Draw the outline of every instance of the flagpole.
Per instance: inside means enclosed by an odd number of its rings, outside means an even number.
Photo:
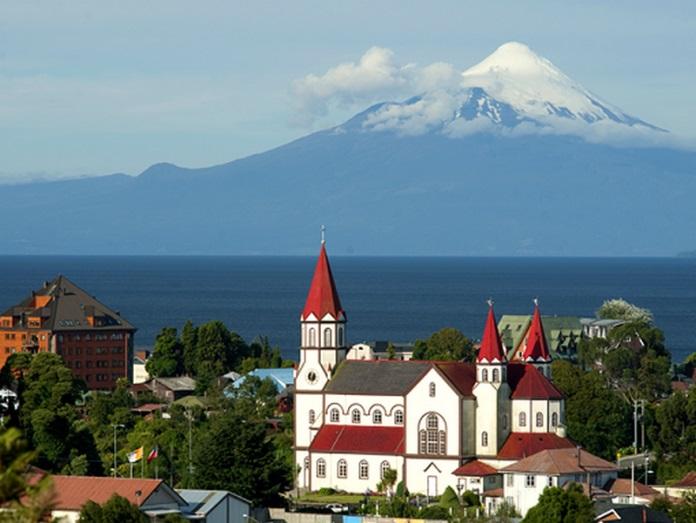
[[[141,455],[141,478],[144,478],[145,459],[144,452],[144,444],[141,448],[143,449],[143,451]]]

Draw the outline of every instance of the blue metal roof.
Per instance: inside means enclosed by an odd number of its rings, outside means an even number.
[[[248,376],[253,376],[262,379],[270,378],[273,382],[278,392],[279,393],[283,392],[286,388],[294,383],[294,369],[290,368],[273,368],[269,369],[256,369],[250,372],[236,380],[231,385],[232,387],[237,388],[242,385]]]

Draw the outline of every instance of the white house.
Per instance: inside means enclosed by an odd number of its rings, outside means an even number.
[[[476,363],[354,359],[347,359],[347,317],[339,298],[323,241],[305,306],[300,316],[301,344],[299,365],[295,372],[295,448],[299,487],[313,491],[327,487],[358,493],[374,489],[387,468],[393,469],[411,492],[438,496],[448,487],[478,491],[484,496],[502,495],[502,480],[500,469],[546,449],[575,449],[575,444],[565,437],[563,426],[565,412],[563,396],[551,381],[551,361],[539,310],[536,304],[520,362],[507,362],[491,303]],[[525,500],[514,498],[525,507],[535,504],[538,492],[526,491]]]

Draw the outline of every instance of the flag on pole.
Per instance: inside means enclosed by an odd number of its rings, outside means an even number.
[[[147,457],[147,462],[148,464],[158,457],[158,448],[156,447],[152,449]]]
[[[129,463],[134,463],[141,460],[143,457],[143,452],[144,450],[142,446],[134,451],[128,454],[128,459]]]

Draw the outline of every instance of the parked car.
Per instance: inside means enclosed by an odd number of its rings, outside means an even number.
[[[333,503],[326,505],[327,509],[334,513],[343,513],[348,512],[348,507],[339,503]]]

